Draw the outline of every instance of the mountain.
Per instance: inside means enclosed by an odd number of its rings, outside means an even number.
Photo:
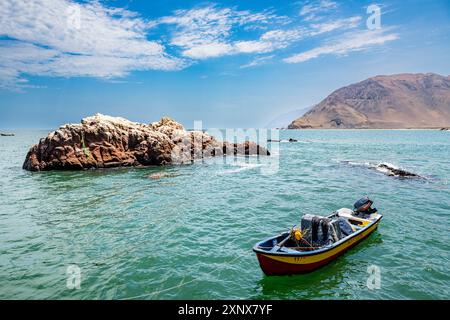
[[[291,129],[314,128],[375,128],[386,129],[409,128],[437,128],[450,126],[450,76],[443,76],[431,73],[425,74],[401,74],[385,76],[378,76],[338,89],[332,93],[303,116],[293,121],[287,128]]]
[[[288,126],[292,121],[292,119],[298,118],[302,116],[313,107],[306,107],[308,108],[304,108],[291,111],[280,115],[270,121],[266,126],[266,128],[287,128]]]

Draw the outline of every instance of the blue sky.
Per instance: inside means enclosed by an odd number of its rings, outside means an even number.
[[[148,123],[167,114],[191,128],[194,120],[202,120],[205,127],[261,127],[280,114],[316,104],[337,88],[380,74],[431,72],[450,75],[450,1],[331,1],[205,1],[169,0],[137,1],[1,0],[0,5],[0,128],[51,128],[67,122],[77,122],[83,117],[98,112]],[[367,7],[374,4],[381,8],[381,26],[375,29],[367,27]]]

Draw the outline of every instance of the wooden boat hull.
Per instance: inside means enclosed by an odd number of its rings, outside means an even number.
[[[381,220],[381,218],[361,230],[355,233],[341,243],[324,250],[319,250],[316,252],[302,252],[298,254],[273,253],[262,250],[255,246],[253,249],[257,256],[261,268],[266,275],[283,275],[307,273],[315,270],[327,264],[358,244],[376,230]]]

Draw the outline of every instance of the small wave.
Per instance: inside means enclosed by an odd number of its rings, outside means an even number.
[[[312,142],[310,141],[308,141],[304,140],[306,141],[300,140],[296,141],[282,140],[281,139],[280,143],[287,143],[291,144],[293,143],[298,144],[296,143],[308,144]]]
[[[164,172],[156,172],[146,176],[149,178],[147,179],[158,180],[164,178],[171,177],[175,177],[179,175],[179,174]]]
[[[220,174],[232,174],[254,169],[259,168],[263,166],[262,164],[241,163],[234,163],[229,165],[237,168],[235,169],[226,170]]]
[[[284,139],[280,140],[276,139],[268,139],[267,142],[270,143],[309,143],[312,141],[304,140],[300,140],[292,138],[288,139]]]
[[[338,162],[350,165],[351,166],[369,167],[371,167],[371,163],[369,162],[359,162],[344,160],[337,160]]]

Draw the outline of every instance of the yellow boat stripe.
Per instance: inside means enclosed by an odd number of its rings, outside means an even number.
[[[302,264],[309,264],[318,262],[324,260],[341,252],[345,250],[353,244],[359,241],[366,236],[372,232],[379,225],[380,220],[373,225],[356,236],[352,238],[340,245],[332,249],[319,254],[312,255],[298,256],[285,256],[279,255],[261,254],[270,259],[286,263],[295,264],[299,265]]]

